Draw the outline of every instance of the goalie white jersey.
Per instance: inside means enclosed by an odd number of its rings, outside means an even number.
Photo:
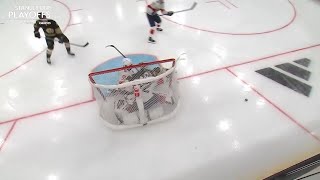
[[[134,74],[138,73],[139,69],[135,68],[131,68],[133,69],[126,69],[120,72],[119,79],[119,84],[121,84],[125,82],[128,82],[134,80],[133,77],[134,79]]]

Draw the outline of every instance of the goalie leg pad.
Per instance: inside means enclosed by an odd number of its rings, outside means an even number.
[[[150,120],[157,119],[163,116],[164,112],[164,109],[160,106],[158,107],[152,108],[149,110],[148,111],[149,116]]]
[[[123,124],[129,125],[134,124],[139,124],[139,120],[138,116],[136,112],[132,112],[134,113],[130,113],[123,115]]]

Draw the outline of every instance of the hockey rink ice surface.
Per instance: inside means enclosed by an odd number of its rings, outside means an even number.
[[[146,1],[126,0],[76,0],[39,0],[21,1],[1,0],[0,5],[0,58],[0,180],[188,180],[250,180],[266,178],[282,170],[319,153],[320,147],[320,0],[195,0],[198,4],[194,10],[163,17],[163,32],[156,32],[155,39],[158,44],[147,43],[149,27],[145,13]],[[161,59],[176,58],[182,53],[186,53],[185,59],[178,62],[177,70],[179,78],[180,94],[180,106],[174,118],[164,122],[134,129],[116,131],[105,127],[99,117],[99,109],[93,97],[88,75],[95,66],[120,55],[113,49],[104,48],[109,44],[114,44],[125,54],[151,54]],[[46,43],[42,40],[33,37],[33,23],[10,19],[8,13],[15,10],[16,5],[36,5],[38,4],[50,6],[50,12],[72,43],[91,43],[86,48],[72,47],[76,57],[68,57],[63,45],[56,43],[51,66],[46,63],[45,57]],[[166,10],[178,10],[190,7],[194,0],[166,0]]]

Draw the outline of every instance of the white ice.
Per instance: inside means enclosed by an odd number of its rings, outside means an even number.
[[[0,40],[1,57],[0,70],[0,180],[69,180],[73,179],[82,180],[152,180],[234,180],[263,179],[320,152],[320,23],[320,2],[315,0],[223,0],[217,1],[199,0],[196,8],[192,11],[175,14],[171,17],[162,17],[163,32],[156,33],[157,44],[147,44],[149,29],[145,13],[146,1],[124,0],[92,1],[80,0],[43,0],[17,1],[5,0],[0,2]],[[125,54],[145,53],[155,55],[160,59],[175,58],[185,51],[187,59],[179,62],[177,70],[180,78],[180,88],[181,104],[175,118],[163,123],[122,131],[114,131],[104,126],[99,117],[99,110],[92,96],[87,74],[99,64],[120,54],[104,47],[109,44],[117,45]],[[49,6],[51,14],[72,42],[79,43],[90,42],[86,48],[72,47],[77,57],[69,57],[66,53],[63,45],[56,43],[51,66],[46,63],[45,56],[46,43],[33,37],[33,24],[8,15],[18,6],[35,6],[39,4]],[[309,57],[311,64],[307,69],[311,72],[311,79],[305,82],[313,87],[309,98],[297,93],[255,72],[257,70],[296,60]],[[167,10],[181,10],[190,6],[194,0],[166,0]]]

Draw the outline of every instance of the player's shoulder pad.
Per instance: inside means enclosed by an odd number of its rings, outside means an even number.
[[[47,19],[48,21],[49,22],[54,25],[58,25],[55,20],[51,19]]]
[[[47,19],[47,21],[52,23],[56,23],[57,22],[52,19]]]

